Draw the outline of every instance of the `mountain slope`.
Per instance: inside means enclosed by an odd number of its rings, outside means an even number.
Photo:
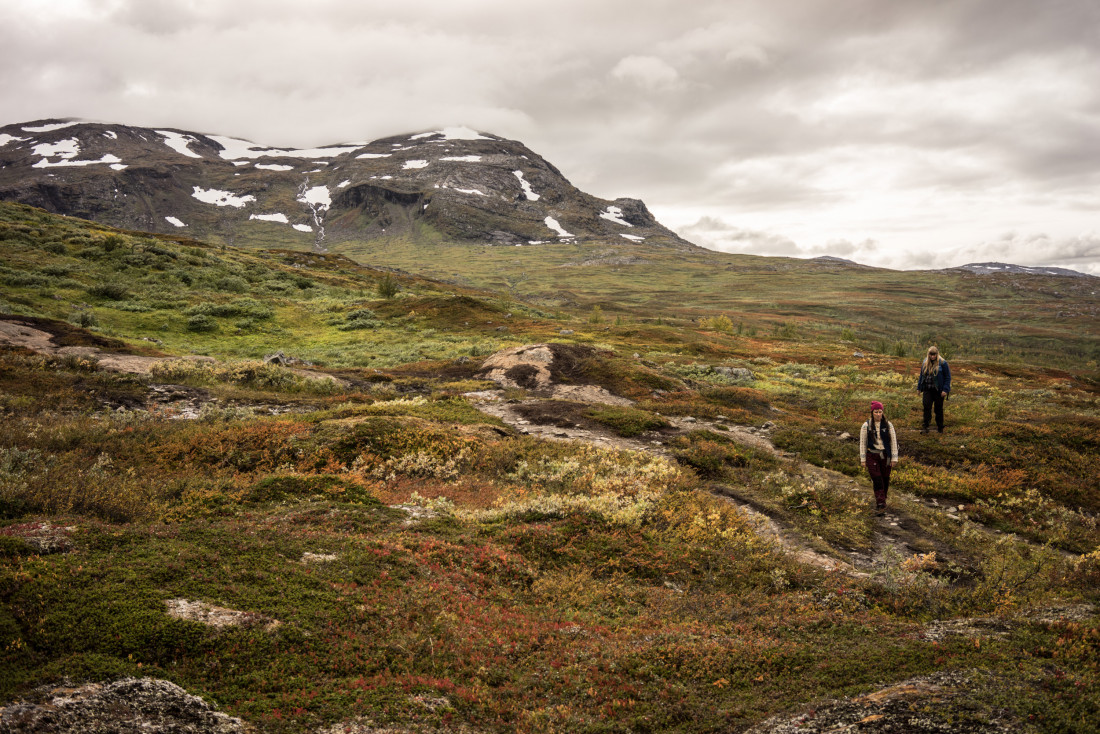
[[[407,234],[506,245],[596,241],[637,242],[696,249],[657,222],[641,201],[633,199],[602,200],[577,190],[555,167],[517,141],[458,128],[308,149],[271,148],[234,138],[183,131],[66,120],[46,120],[0,127],[0,198],[117,226],[163,233],[175,231],[234,244],[322,248],[345,239],[366,240]]]

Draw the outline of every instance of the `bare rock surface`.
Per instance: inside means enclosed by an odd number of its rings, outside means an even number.
[[[169,615],[181,619],[199,622],[217,628],[236,626],[247,627],[261,627],[266,631],[271,631],[281,626],[281,622],[255,612],[245,612],[224,608],[200,601],[194,601],[179,598],[166,600],[165,604]]]
[[[239,719],[221,713],[202,699],[187,693],[183,688],[166,680],[126,678],[108,683],[93,683],[77,686],[67,684],[40,688],[29,697],[0,709],[0,731],[4,734],[25,734],[49,732],[53,734],[133,734],[153,732],[160,734],[243,734],[254,730]]]
[[[633,401],[613,394],[601,386],[586,384],[563,384],[559,379],[555,379],[555,372],[561,370],[560,362],[564,359],[565,345],[535,344],[506,349],[493,354],[484,361],[482,367],[482,376],[497,383],[505,388],[520,388],[537,393],[546,398],[598,404],[625,406],[633,405]]]
[[[892,734],[988,734],[1030,731],[1009,712],[983,704],[975,688],[990,682],[977,680],[965,671],[954,671],[911,679],[859,697],[818,702],[795,713],[774,716],[748,729],[744,734],[817,734],[849,732]]]
[[[39,554],[43,555],[69,552],[72,548],[70,534],[76,528],[59,526],[46,522],[30,522],[5,527],[0,530],[0,534],[20,539]]]

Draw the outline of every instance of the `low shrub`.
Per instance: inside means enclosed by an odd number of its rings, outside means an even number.
[[[613,429],[618,434],[625,437],[634,437],[646,432],[669,427],[668,421],[661,417],[647,411],[628,407],[620,407],[606,406],[589,410],[586,415],[590,418]]]

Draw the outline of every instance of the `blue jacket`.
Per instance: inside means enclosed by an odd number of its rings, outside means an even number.
[[[950,369],[948,363],[941,358],[939,371],[936,376],[937,391],[950,393],[951,389],[951,378]],[[916,388],[918,392],[922,391],[922,380],[923,374],[919,372]]]

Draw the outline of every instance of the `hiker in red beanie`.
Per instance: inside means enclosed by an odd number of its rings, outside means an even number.
[[[880,515],[885,511],[891,468],[898,464],[898,446],[893,425],[884,418],[884,405],[878,401],[872,401],[871,406],[871,417],[862,425],[860,433],[860,463],[867,468],[873,484],[877,510]]]

